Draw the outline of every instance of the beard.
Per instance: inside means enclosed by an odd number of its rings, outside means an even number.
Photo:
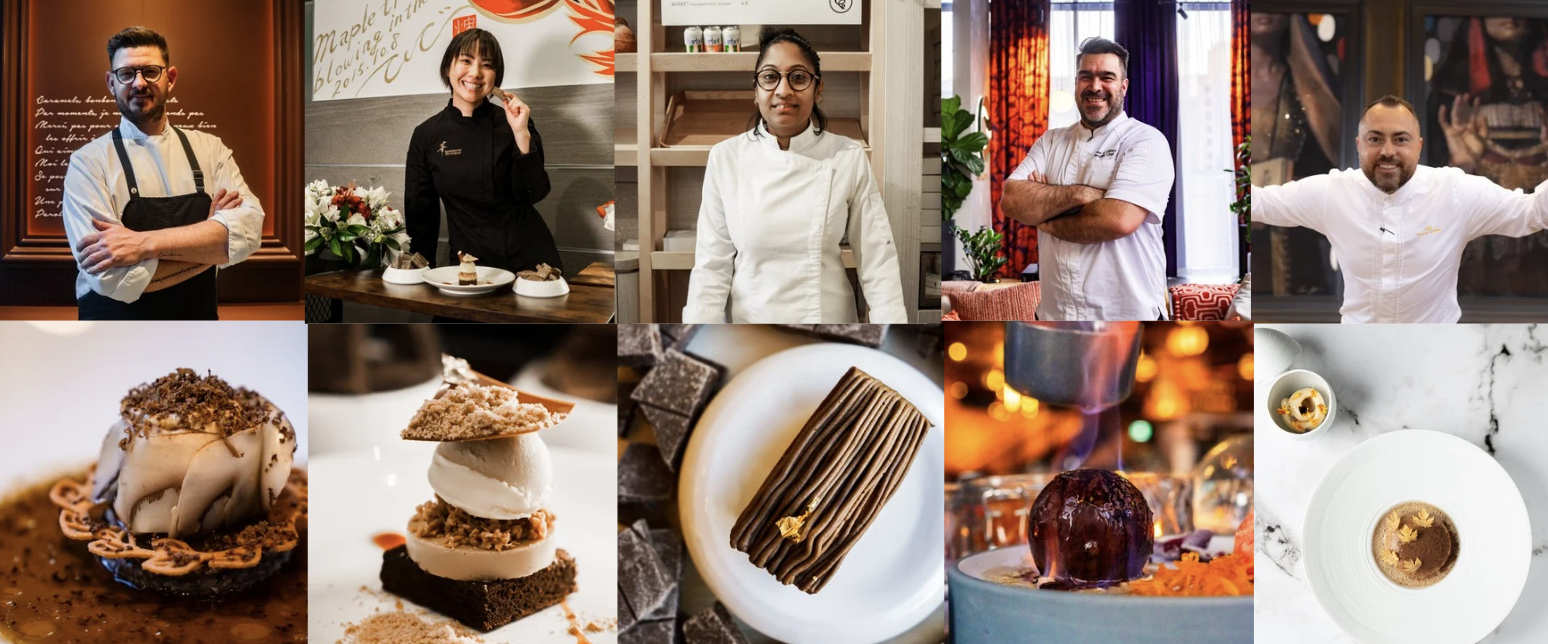
[[[1387,194],[1393,194],[1410,180],[1415,172],[1415,168],[1404,164],[1397,158],[1377,158],[1367,165],[1362,163],[1362,170],[1371,183]],[[1393,164],[1397,166],[1397,176],[1388,175],[1384,177],[1379,177],[1377,172],[1379,164]]]
[[[1079,110],[1081,115],[1081,120],[1087,127],[1094,129],[1105,125],[1115,118],[1121,111],[1121,107],[1124,95],[1120,94],[1116,95],[1104,92],[1093,92],[1084,93],[1080,100]],[[1105,98],[1104,106],[1106,110],[1101,112],[1098,119],[1093,119],[1095,108],[1085,103],[1088,98]]]
[[[115,102],[122,116],[143,131],[146,125],[157,122],[162,118],[165,112],[165,103],[151,91],[141,94],[131,94],[127,98],[115,92]],[[150,98],[149,104],[143,107],[137,107],[133,102],[136,97]]]

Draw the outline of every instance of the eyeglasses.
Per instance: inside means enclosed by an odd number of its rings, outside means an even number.
[[[137,75],[141,76],[146,82],[151,83],[156,82],[160,77],[165,68],[162,66],[148,66],[140,68],[126,67],[121,68],[111,71],[120,83],[127,84],[132,83]]]
[[[802,91],[810,87],[817,77],[809,72],[799,69],[784,73],[771,69],[760,70],[755,75],[756,84],[762,89],[773,92],[778,86],[782,79],[786,79],[791,89],[795,91]]]

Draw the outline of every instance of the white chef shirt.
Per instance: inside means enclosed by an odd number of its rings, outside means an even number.
[[[1028,154],[1008,180],[1027,180],[1033,171],[1042,172],[1051,185],[1085,185],[1106,191],[1104,198],[1119,199],[1143,208],[1149,213],[1135,233],[1111,241],[1089,244],[1065,241],[1048,234],[1038,235],[1041,300],[1036,314],[1039,320],[1098,321],[1145,321],[1163,319],[1166,309],[1166,266],[1162,222],[1175,174],[1173,157],[1168,142],[1158,130],[1121,113],[1108,123],[1091,131],[1080,123],[1047,131],[1033,145]]]
[[[732,323],[850,323],[858,321],[854,294],[841,258],[840,240],[848,239],[872,323],[907,323],[899,267],[890,224],[864,149],[857,141],[829,132],[817,135],[811,127],[789,141],[789,151],[781,150],[775,137],[763,129],[756,138],[751,131],[718,143],[711,150],[706,169],[696,237],[695,263],[690,280],[683,322],[725,322],[728,297]]]
[[[1335,170],[1277,186],[1252,188],[1254,222],[1286,227],[1303,226],[1327,236],[1344,277],[1345,295],[1340,312],[1345,323],[1455,323],[1462,316],[1457,300],[1458,275],[1464,246],[1471,240],[1484,235],[1524,236],[1548,227],[1548,181],[1538,186],[1533,195],[1500,187],[1484,177],[1469,175],[1457,168],[1433,168],[1420,165],[1407,183],[1390,195],[1377,188],[1360,169]]]
[[[130,197],[122,166],[109,131],[72,153],[63,187],[62,218],[77,266],[82,258],[74,249],[82,238],[96,231],[91,219],[121,224],[121,214]],[[212,218],[228,228],[228,262],[222,268],[242,262],[260,247],[264,214],[258,199],[250,192],[230,151],[219,138],[198,130],[183,130],[205,176],[205,191],[212,197],[222,189],[241,193],[243,203],[235,208],[217,211]],[[192,169],[180,140],[168,127],[159,135],[147,135],[126,119],[120,119],[123,145],[133,167],[140,197],[163,197],[180,196],[196,192]],[[150,283],[160,261],[152,257],[131,266],[114,267],[93,276],[78,268],[75,293],[77,299],[92,291],[125,303],[138,300]]]

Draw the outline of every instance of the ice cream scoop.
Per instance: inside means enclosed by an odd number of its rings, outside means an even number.
[[[509,437],[478,441],[444,442],[437,447],[428,475],[431,486],[442,500],[472,515],[489,519],[512,520],[527,517],[547,505],[552,485],[552,467],[549,451],[536,432]]]
[[[166,533],[173,538],[243,524],[271,508],[290,476],[296,442],[294,429],[281,411],[257,392],[233,388],[216,376],[201,376],[189,369],[180,370],[131,391],[121,404],[121,418],[107,431],[93,482],[93,500],[112,503],[115,516],[134,533]]]

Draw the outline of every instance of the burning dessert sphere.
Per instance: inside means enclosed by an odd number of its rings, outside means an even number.
[[[1028,519],[1029,546],[1041,576],[1078,584],[1116,583],[1140,577],[1153,549],[1153,514],[1139,489],[1120,475],[1106,470],[1077,470],[1058,474],[1034,500]]]

